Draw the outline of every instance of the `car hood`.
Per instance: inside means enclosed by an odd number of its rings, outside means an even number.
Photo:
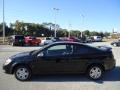
[[[118,43],[120,41],[114,41],[111,43]]]
[[[29,59],[33,56],[29,53],[31,53],[31,51],[27,52],[25,52],[19,53],[10,57],[12,60],[22,60]]]

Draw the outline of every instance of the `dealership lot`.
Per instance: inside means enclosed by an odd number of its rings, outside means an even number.
[[[9,56],[16,54],[21,52],[28,51],[41,48],[40,46],[38,47],[35,46],[31,47],[14,47],[7,45],[1,45],[0,48],[0,90],[34,90],[119,90],[120,86],[120,47],[114,47],[110,46],[110,42],[99,42],[97,43],[91,43],[90,45],[98,46],[99,45],[107,45],[111,47],[112,47],[113,53],[116,60],[116,63],[117,67],[113,70],[109,72],[107,72],[104,76],[102,80],[96,81],[92,81],[88,79],[83,75],[56,75],[38,76],[34,76],[32,80],[27,82],[23,82],[17,81],[13,75],[11,75],[5,74],[3,70],[2,69],[2,65]]]

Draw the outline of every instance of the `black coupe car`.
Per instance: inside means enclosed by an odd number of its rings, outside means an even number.
[[[106,70],[110,70],[114,68],[115,66],[115,60],[111,50],[107,48],[97,48],[82,44],[75,42],[58,42],[45,46],[42,48],[41,49],[28,52],[25,52],[12,56],[4,63],[3,68],[6,72],[6,73],[13,74],[15,75],[16,79],[20,80],[21,81],[29,80],[31,77],[31,75],[40,74],[67,74],[86,73],[86,75],[90,78],[94,80],[99,79],[101,78],[103,74]]]

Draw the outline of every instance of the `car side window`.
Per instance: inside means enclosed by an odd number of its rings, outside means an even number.
[[[72,49],[71,45],[54,45],[56,46],[52,46],[46,50],[46,52],[45,56],[60,56],[64,55],[69,54],[72,52],[73,48]]]
[[[93,52],[92,48],[82,45],[78,45],[74,46],[74,54],[83,54],[92,53]]]

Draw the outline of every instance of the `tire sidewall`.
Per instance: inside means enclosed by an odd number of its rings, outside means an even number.
[[[98,65],[93,65],[95,66],[90,66],[87,71],[87,77],[90,79],[94,80],[98,80],[102,78],[103,76],[103,71],[102,67]],[[93,67],[98,67],[101,71],[101,76],[100,77],[95,79],[96,78],[92,78],[90,75],[90,72]]]
[[[26,66],[17,66],[15,69],[14,74],[16,79],[20,81],[26,81],[30,80],[32,74],[30,69]],[[27,78],[23,80],[18,78],[16,73],[19,68],[26,68],[28,70],[29,74]]]

